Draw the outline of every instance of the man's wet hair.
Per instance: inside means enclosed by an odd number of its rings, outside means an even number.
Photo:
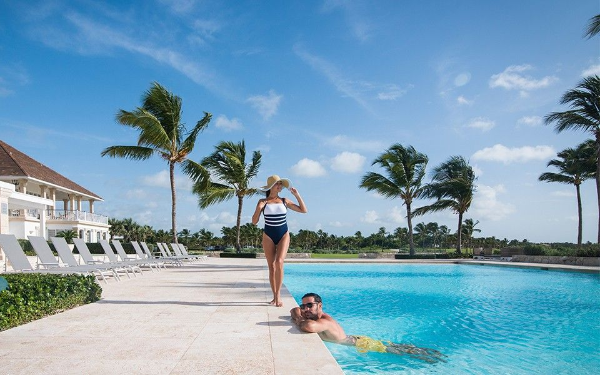
[[[307,293],[301,298],[303,299],[309,297],[313,297],[315,302],[320,303],[322,302],[322,300],[320,296],[318,294],[314,293]]]

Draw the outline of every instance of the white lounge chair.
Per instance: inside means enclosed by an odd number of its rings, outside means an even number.
[[[183,264],[180,260],[172,258],[167,257],[163,249],[162,251],[162,247],[163,246],[159,247],[160,253],[163,256],[159,257],[154,255],[148,247],[146,243],[144,242],[140,242],[140,244],[145,252],[149,258],[156,259],[158,259],[166,263],[171,264],[178,266],[182,266]]]
[[[102,275],[97,275],[91,269],[79,267],[56,267],[48,269],[34,269],[14,235],[10,234],[0,234],[0,246],[3,249],[15,272],[30,272],[41,273],[64,274],[90,274],[95,275],[97,279],[99,277],[106,283],[106,281]],[[50,255],[53,256],[50,249]]]
[[[182,254],[182,255],[187,256],[193,257],[201,261],[205,261],[209,259],[208,258],[206,255],[192,255],[187,252],[187,250],[183,244],[179,243],[178,245]]]
[[[124,267],[128,267],[133,273],[135,277],[136,275],[135,273],[136,271],[143,275],[141,268],[138,265],[127,262],[120,262],[111,247],[107,240],[99,240],[100,243],[105,253],[109,260],[109,263],[114,264],[118,264]]]
[[[121,258],[124,263],[129,263],[134,264],[140,266],[146,266],[150,268],[151,272],[154,272],[154,268],[158,269],[158,265],[154,262],[149,262],[143,259],[139,259],[136,257],[128,257],[120,241],[116,240],[112,240],[112,243],[118,254]]]
[[[166,262],[163,260],[157,258],[151,257],[145,254],[140,245],[137,241],[131,241],[131,243],[139,258],[144,260],[147,262],[151,262],[157,265],[157,269],[160,270],[160,266],[163,266],[163,268],[166,268]]]
[[[61,237],[51,237],[51,240],[55,247],[60,258],[64,263],[70,267],[78,267],[79,265],[65,239]],[[109,265],[99,262],[100,263],[88,264],[86,262],[86,266],[93,269],[104,276],[113,276],[117,281],[121,281],[120,280],[117,267]]]

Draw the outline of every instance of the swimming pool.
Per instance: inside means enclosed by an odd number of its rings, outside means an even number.
[[[446,362],[431,364],[405,356],[371,352],[364,354],[358,353],[355,348],[328,343],[327,347],[347,374],[380,373],[499,374],[521,374],[528,373],[551,374],[585,374],[598,373],[600,366],[600,275],[590,274],[470,265],[286,264],[285,285],[299,304],[303,293],[312,292],[320,294],[323,299],[323,310],[333,316],[348,334],[365,335],[398,343],[409,343],[438,350],[446,355]]]

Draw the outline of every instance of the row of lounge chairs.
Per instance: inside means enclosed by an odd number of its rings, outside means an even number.
[[[29,236],[29,240],[37,255],[39,260],[36,267],[32,266],[14,235],[8,234],[0,234],[0,244],[12,266],[13,270],[17,272],[66,273],[89,274],[94,275],[100,281],[107,283],[107,277],[113,277],[117,282],[121,280],[120,276],[124,274],[129,278],[144,274],[142,269],[148,269],[154,272],[168,266],[181,266],[186,262],[195,262],[207,260],[206,256],[200,256],[190,255],[182,244],[171,243],[173,254],[166,243],[158,243],[159,253],[153,254],[146,243],[131,241],[137,256],[131,257],[127,255],[121,243],[117,240],[112,240],[112,244],[117,253],[116,255],[108,241],[102,239],[100,242],[108,262],[94,258],[86,244],[82,239],[73,239],[83,265],[78,262],[64,238],[52,236],[51,240],[58,254],[60,262],[53,254],[48,242],[43,237]]]

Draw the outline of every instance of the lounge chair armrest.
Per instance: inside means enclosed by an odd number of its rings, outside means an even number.
[[[39,262],[37,265],[38,269],[43,266],[47,268],[51,266],[55,267],[59,267],[61,265],[57,262],[53,262],[47,263]]]
[[[86,263],[91,264],[102,264],[106,263],[104,261],[96,260],[91,260]]]

